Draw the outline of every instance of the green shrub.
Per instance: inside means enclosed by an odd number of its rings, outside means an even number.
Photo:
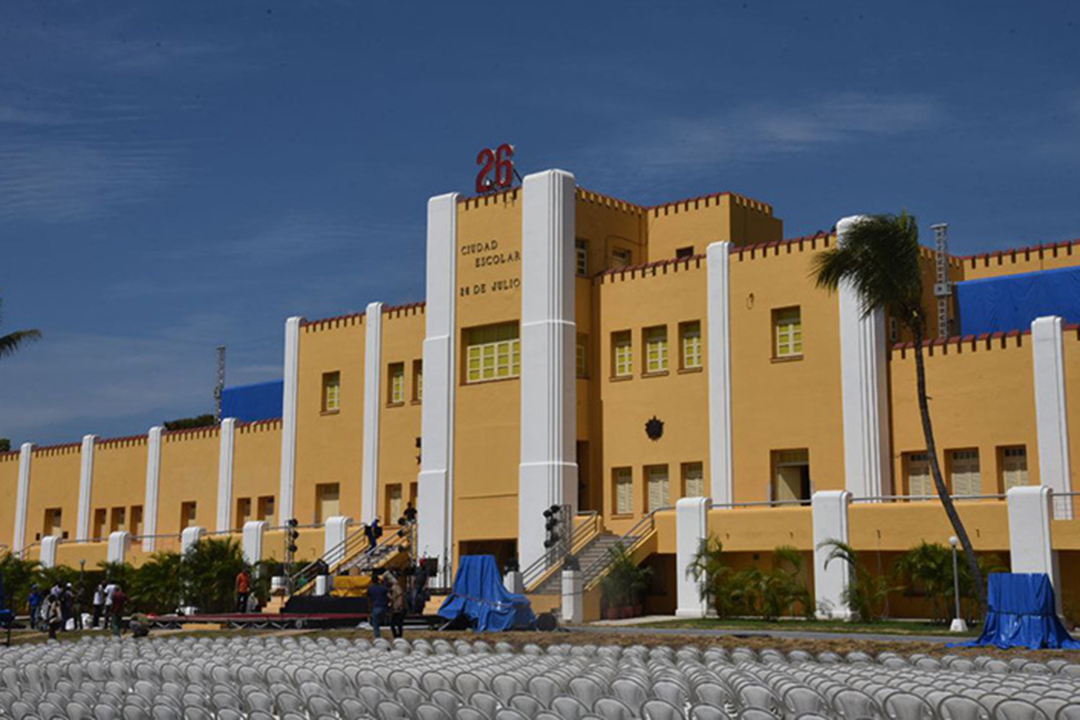
[[[621,542],[610,548],[611,563],[606,574],[601,578],[600,585],[603,600],[608,607],[631,607],[638,604],[641,595],[647,588],[653,573],[653,569],[638,565]]]

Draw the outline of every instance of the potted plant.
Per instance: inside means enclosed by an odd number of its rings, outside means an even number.
[[[604,616],[609,619],[634,617],[640,615],[642,611],[640,601],[641,593],[646,590],[653,573],[651,568],[639,566],[620,542],[610,549],[611,561],[607,572],[601,580],[600,585],[605,606]]]

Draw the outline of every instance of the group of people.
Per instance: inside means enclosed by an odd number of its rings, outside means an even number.
[[[70,582],[63,586],[58,582],[45,592],[36,584],[31,586],[29,601],[31,627],[48,633],[50,639],[56,639],[58,631],[67,629],[70,621],[71,629],[77,630],[84,628],[80,604],[80,594]],[[118,583],[104,580],[95,588],[92,599],[93,610],[91,627],[97,629],[101,624],[104,615],[106,626],[111,626],[115,635],[119,637],[121,633],[123,615],[128,598]]]
[[[379,638],[381,634],[381,627],[388,622],[393,638],[403,637],[404,631],[404,622],[408,609],[407,595],[402,582],[393,574],[389,572],[384,572],[381,577],[377,573],[373,574],[372,583],[368,588],[367,595],[369,606],[370,622],[375,638]]]

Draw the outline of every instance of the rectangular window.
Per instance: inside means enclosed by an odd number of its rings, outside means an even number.
[[[683,497],[705,497],[703,463],[699,462],[693,463],[685,463],[682,465],[683,487]]]
[[[131,507],[129,526],[129,532],[137,536],[142,534],[143,530],[143,507],[140,505],[136,505]]]
[[[614,248],[612,251],[612,256],[611,265],[612,269],[619,269],[627,267],[632,264],[632,253],[629,249],[619,248]]]
[[[928,497],[936,494],[934,487],[930,467],[929,456],[926,452],[906,453],[906,469],[908,484],[908,495],[914,497],[924,496]]]
[[[116,532],[126,529],[126,507],[116,507],[111,510],[110,532]]]
[[[94,514],[94,519],[92,535],[94,539],[101,540],[105,539],[107,535],[106,530],[107,514],[107,510],[103,508],[96,508]]]
[[[803,344],[801,320],[801,312],[799,307],[773,310],[774,337],[774,358],[790,358],[802,356],[803,351]]]
[[[518,377],[520,373],[520,344],[518,323],[512,322],[472,329],[468,330],[466,336],[466,381],[470,383]]]
[[[242,530],[245,523],[252,519],[252,502],[250,498],[238,498],[236,502],[236,517],[234,527],[237,530]]]
[[[680,360],[682,369],[700,369],[702,365],[702,349],[701,326],[700,321],[682,322],[679,327],[681,350],[681,356]]]
[[[328,518],[340,515],[339,483],[316,484],[316,502],[315,523],[318,524],[324,523]]]
[[[612,375],[615,377],[630,377],[633,372],[633,363],[632,336],[630,331],[621,331],[612,334]]]
[[[401,484],[388,484],[386,487],[386,512],[385,521],[387,525],[394,524],[399,524],[399,519],[401,519],[404,511],[403,493]]]
[[[812,492],[810,475],[808,449],[793,449],[789,450],[773,451],[772,456],[774,472],[774,480],[772,494],[772,499],[776,501],[797,501],[809,502]]]
[[[412,398],[413,402],[422,402],[423,396],[423,364],[422,360],[413,360],[413,391]]]
[[[322,377],[322,412],[329,413],[335,413],[340,411],[340,371],[329,372],[324,373]]]
[[[54,536],[61,536],[63,531],[62,528],[62,508],[49,508],[44,511],[44,520],[43,524],[42,537]]]
[[[181,530],[185,529],[189,527],[195,526],[197,517],[197,503],[193,501],[190,501],[181,503],[180,520],[180,526]]]
[[[647,481],[647,511],[651,512],[670,505],[670,489],[668,468],[665,464],[661,466],[651,466],[644,468]]]
[[[269,526],[273,526],[275,514],[275,496],[262,496],[258,498],[257,513],[256,519],[266,521]]]
[[[404,363],[399,362],[397,363],[391,363],[388,368],[388,382],[389,386],[388,395],[390,405],[400,405],[404,403],[405,399],[405,374]]]
[[[633,488],[632,469],[628,467],[613,469],[613,478],[614,490],[613,495],[615,502],[615,514],[624,515],[633,513]]]
[[[954,496],[966,496],[977,495],[981,493],[981,481],[978,451],[973,449],[951,451],[949,456],[951,492]]]
[[[668,342],[666,325],[648,328],[643,331],[645,350],[645,372],[649,374],[667,372],[668,368]]]
[[[575,271],[578,276],[588,277],[588,241],[584,239],[579,238],[575,240]]]
[[[1028,475],[1026,446],[1001,447],[1002,488],[1004,493],[1012,488],[1026,486],[1028,482]]]
[[[694,249],[693,246],[689,246],[676,249],[675,255],[676,259],[687,259],[693,257],[694,253]]]
[[[579,334],[576,339],[575,357],[576,375],[577,378],[584,378],[588,377],[587,353],[587,336]]]

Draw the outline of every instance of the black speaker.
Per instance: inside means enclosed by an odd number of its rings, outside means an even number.
[[[542,632],[551,632],[557,629],[558,625],[556,618],[550,611],[545,613],[541,613],[537,618],[537,629]]]
[[[438,558],[424,558],[423,560],[425,571],[429,577],[436,575],[438,572],[439,563]]]

